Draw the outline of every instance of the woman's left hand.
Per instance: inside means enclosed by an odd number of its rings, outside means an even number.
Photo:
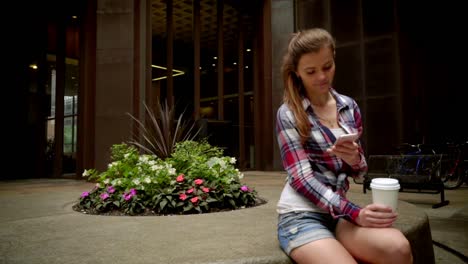
[[[331,148],[327,149],[327,153],[333,154],[342,159],[343,161],[352,166],[359,163],[360,161],[359,145],[355,142],[342,142],[332,146]]]

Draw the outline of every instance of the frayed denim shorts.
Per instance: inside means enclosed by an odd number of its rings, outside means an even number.
[[[311,212],[304,211],[306,212],[292,212],[284,214],[280,214],[278,217],[278,238],[280,246],[285,253],[289,256],[292,250],[308,243],[325,238],[335,238],[335,230],[338,219],[334,219],[331,215],[323,213]]]

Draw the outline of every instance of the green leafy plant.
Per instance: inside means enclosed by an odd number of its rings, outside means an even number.
[[[97,183],[91,191],[83,192],[74,207],[75,210],[92,214],[156,215],[205,213],[236,209],[255,206],[266,202],[259,197],[256,190],[242,183],[243,174],[235,167],[236,159],[228,156],[223,156],[222,149],[212,146],[204,140],[200,141],[185,140],[175,144],[173,153],[169,157],[162,159],[154,155],[140,154],[135,146],[125,143],[113,145],[111,149],[111,161],[106,171],[100,172],[94,169],[85,170],[83,176]]]
[[[141,120],[130,114],[128,114],[135,122],[138,133],[134,137],[135,139],[129,142],[147,153],[152,154],[162,159],[169,157],[173,153],[176,143],[182,141],[195,139],[200,130],[194,132],[195,122],[190,122],[184,119],[184,112],[175,119],[175,107],[169,107],[166,100],[165,105],[158,104],[155,112],[149,108],[146,104],[144,104],[146,115],[149,120]],[[141,135],[143,142],[142,144],[137,140]]]

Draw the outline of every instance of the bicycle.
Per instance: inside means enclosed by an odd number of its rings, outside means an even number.
[[[437,154],[430,145],[423,144],[419,144],[415,145],[407,143],[401,143],[396,149],[400,156],[393,164],[394,168],[390,168],[393,172],[401,175],[416,175],[429,176],[429,180],[432,176],[439,177],[440,175],[440,159]]]
[[[464,183],[468,183],[468,141],[460,143],[446,143],[445,148],[440,152],[443,156],[442,168],[442,172],[441,178],[443,182],[445,189],[453,190],[458,188]]]
[[[410,192],[434,194],[440,194],[440,202],[431,207],[436,208],[449,204],[449,201],[445,199],[445,188],[440,177],[442,156],[438,154],[433,150],[432,145],[424,144],[419,144],[415,145],[407,143],[404,143],[396,147],[397,153],[380,155],[370,155],[368,159],[368,171],[364,177],[363,188],[364,193],[370,189],[370,184],[373,178],[378,178],[385,177],[397,179],[400,184],[400,192]]]

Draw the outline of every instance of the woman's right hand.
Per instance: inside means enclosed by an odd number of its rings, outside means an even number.
[[[355,221],[359,225],[365,227],[375,227],[379,228],[390,227],[395,221],[397,217],[397,213],[393,211],[391,207],[377,204],[370,204],[361,209],[359,214]]]

